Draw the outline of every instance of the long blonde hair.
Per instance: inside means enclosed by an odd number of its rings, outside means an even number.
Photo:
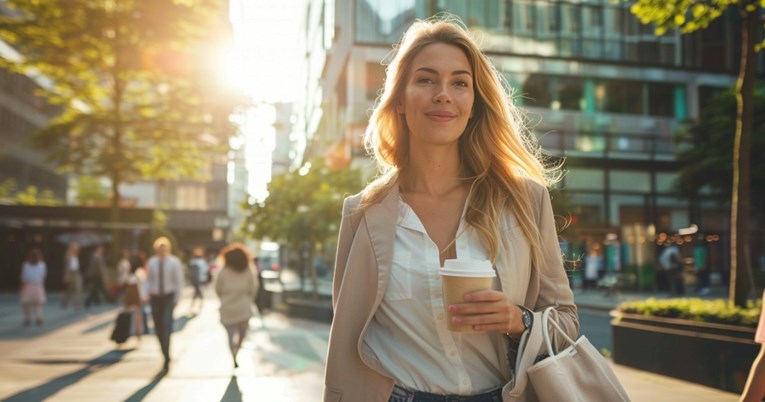
[[[527,181],[532,180],[548,187],[556,178],[557,167],[546,168],[541,162],[540,148],[534,136],[526,129],[523,115],[513,104],[502,76],[483,53],[462,23],[455,16],[440,16],[435,18],[415,22],[404,34],[387,69],[384,89],[371,116],[365,139],[367,148],[373,154],[381,174],[362,191],[361,211],[383,199],[407,172],[409,157],[408,129],[404,117],[396,111],[396,105],[401,102],[412,61],[419,52],[431,44],[444,43],[459,47],[465,54],[473,70],[475,94],[473,115],[459,141],[461,168],[466,179],[472,182],[465,221],[477,230],[493,261],[498,256],[501,236],[500,215],[507,207],[513,212],[531,247],[533,262],[537,265],[541,258],[540,235],[533,216],[539,204],[533,202]]]

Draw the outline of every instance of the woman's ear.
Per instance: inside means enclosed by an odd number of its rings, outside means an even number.
[[[404,108],[401,102],[399,100],[396,105],[396,109],[397,113],[402,114],[404,114],[405,113]]]

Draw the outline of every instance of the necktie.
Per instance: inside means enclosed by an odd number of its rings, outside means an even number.
[[[164,259],[160,257],[159,262],[159,292],[160,296],[165,294],[164,287]]]

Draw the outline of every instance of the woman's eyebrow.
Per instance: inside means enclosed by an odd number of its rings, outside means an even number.
[[[426,67],[420,67],[415,70],[415,72],[422,71],[436,75],[439,75],[438,71],[432,68]],[[469,71],[465,70],[456,70],[451,73],[451,75],[461,75],[463,74],[472,76],[472,75]]]

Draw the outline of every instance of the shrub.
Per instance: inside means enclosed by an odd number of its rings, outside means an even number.
[[[631,301],[622,303],[617,306],[617,311],[647,316],[684,319],[701,322],[756,327],[762,307],[762,300],[748,301],[746,308],[731,306],[727,300],[719,299],[713,300],[693,298],[662,299],[650,298],[645,300]]]

